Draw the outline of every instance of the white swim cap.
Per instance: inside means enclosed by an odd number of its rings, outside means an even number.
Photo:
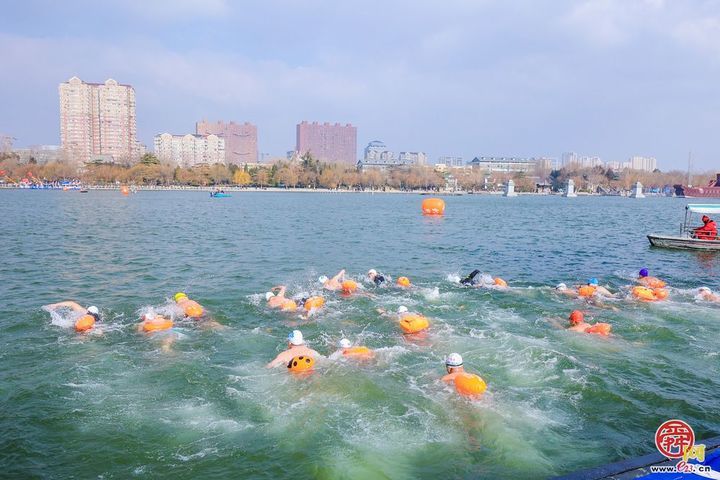
[[[400,306],[398,309],[398,314],[400,314],[408,312],[408,308],[405,306]]]
[[[368,276],[377,275],[377,271],[374,269],[370,269],[367,273]]]
[[[99,314],[99,310],[98,307],[94,306],[90,306],[87,308],[87,312],[93,315],[97,315]]]
[[[460,354],[456,353],[452,353],[447,356],[447,357],[445,361],[446,365],[449,366],[454,367],[458,367],[463,365],[463,360]]]
[[[288,336],[288,342],[293,345],[297,346],[302,345],[304,344],[304,340],[302,332],[298,330],[293,330]]]
[[[494,278],[490,275],[486,273],[483,273],[479,281],[483,284],[490,285],[494,284]]]
[[[318,280],[320,283],[324,283],[328,281],[330,279],[327,276],[323,275],[318,278]]]
[[[342,338],[338,343],[338,347],[341,348],[350,348],[352,344],[347,338]]]
[[[565,290],[567,289],[567,285],[564,283],[560,283],[554,288],[557,290],[561,290],[559,291]]]
[[[266,292],[265,296],[266,300],[268,300],[276,295],[274,293],[269,291],[270,292]]]
[[[151,312],[149,312],[144,315],[144,319],[147,320],[153,321],[156,317],[155,313]]]
[[[712,293],[711,289],[707,287],[703,286],[704,287],[699,287],[698,291],[701,292],[703,292]]]

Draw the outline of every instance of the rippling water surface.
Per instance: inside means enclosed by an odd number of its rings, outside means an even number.
[[[714,255],[651,249],[644,235],[653,231],[676,232],[686,203],[679,199],[518,197],[512,199],[482,196],[448,197],[446,218],[423,218],[419,213],[420,195],[235,193],[232,198],[212,199],[200,192],[143,192],[124,198],[117,192],[0,191],[0,297],[4,305],[0,327],[0,467],[4,475],[21,478],[286,478],[540,478],[654,451],[652,436],[660,422],[677,416],[691,423],[700,439],[720,433],[719,306],[696,301],[693,288],[703,284],[720,289],[716,274],[720,263]],[[365,288],[373,295],[350,298],[328,295],[328,306],[310,322],[266,310],[262,294],[275,284],[288,284],[291,294],[318,290],[317,277],[343,268],[358,281],[369,268],[413,280],[413,290]],[[309,378],[263,368],[283,347],[287,333],[298,323],[312,347],[327,355],[343,335],[377,350],[375,361],[365,364],[323,362]],[[547,286],[581,281],[594,275],[615,291],[629,284],[641,266],[673,285],[669,302],[643,305],[623,298],[600,308],[557,296]],[[226,329],[208,330],[180,321],[170,351],[163,349],[163,335],[147,337],[134,331],[141,309],[164,307],[178,290],[201,302]],[[104,333],[82,336],[54,321],[40,306],[66,299],[100,306]],[[439,382],[445,354],[460,351],[468,368],[488,381],[488,393],[479,401],[464,400]],[[394,309],[403,304],[432,318],[430,334],[420,342],[403,338],[393,321],[376,313],[377,308]],[[580,307],[597,321],[612,322],[615,336],[607,339],[570,333],[552,326]],[[514,287],[507,292],[461,288],[455,280],[475,268],[503,277]]]

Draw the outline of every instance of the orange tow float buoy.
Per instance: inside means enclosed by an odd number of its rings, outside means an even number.
[[[457,392],[463,395],[472,396],[480,396],[487,390],[487,386],[484,380],[476,374],[463,373],[455,377],[454,382]]]
[[[508,285],[506,281],[501,278],[498,277],[494,279],[494,285],[500,287],[507,287]]]
[[[313,309],[320,309],[325,303],[325,299],[321,296],[314,296],[307,299],[304,304],[304,308],[307,312]]]
[[[129,195],[130,191],[128,187],[124,185],[120,187],[120,190],[121,194],[125,195]]]
[[[144,331],[149,333],[154,332],[160,331],[167,330],[173,327],[173,322],[170,318],[158,317],[152,320],[145,320],[142,327]]]
[[[313,369],[315,362],[314,358],[307,356],[298,356],[291,359],[287,366],[290,372],[297,372],[297,373],[309,371]]]
[[[297,303],[292,300],[288,299],[282,303],[280,309],[281,311],[286,312],[295,312],[297,309]]]
[[[399,324],[404,333],[411,334],[418,333],[428,328],[429,328],[429,322],[427,318],[421,315],[417,314],[406,314],[400,319]]]
[[[370,358],[374,356],[373,352],[368,347],[362,346],[357,346],[353,347],[347,348],[342,351],[344,356],[364,358]]]
[[[352,280],[345,280],[341,285],[342,291],[343,293],[348,295],[354,293],[358,288],[358,283]]]
[[[428,198],[423,200],[422,205],[422,209],[423,215],[434,216],[440,216],[444,215],[445,206],[445,202],[439,198]]]
[[[399,277],[396,282],[398,286],[405,287],[410,287],[411,285],[411,283],[408,277],[402,276],[403,277]]]
[[[652,289],[647,287],[641,286],[635,286],[632,290],[632,294],[637,298],[641,300],[648,301],[653,301],[664,300],[668,295],[667,289],[659,288]]]
[[[596,323],[590,327],[585,330],[585,334],[586,333],[596,334],[606,336],[610,334],[611,330],[611,325],[607,323]]]
[[[95,318],[89,314],[85,314],[80,317],[75,323],[75,330],[82,333],[88,331],[94,327],[95,322]]]
[[[582,297],[592,297],[596,292],[596,287],[589,285],[583,285],[578,288],[578,295]]]

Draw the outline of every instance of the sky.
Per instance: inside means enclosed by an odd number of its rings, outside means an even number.
[[[102,82],[109,77],[136,88],[138,140],[152,148],[153,136],[163,132],[191,134],[198,119],[248,121],[258,125],[259,151],[276,157],[295,147],[295,125],[301,121],[353,123],[358,129],[358,156],[369,141],[383,140],[392,151],[426,151],[433,162],[440,155],[460,155],[467,161],[478,155],[559,157],[566,151],[599,156],[606,161],[624,161],[632,155],[656,156],[660,170],[687,169],[691,150],[694,170],[720,170],[720,2],[713,0],[447,0],[381,1],[273,0],[251,1],[209,0],[67,0],[62,2],[28,0],[3,3],[0,19],[0,133],[16,137],[15,145],[59,144],[58,84],[75,75],[88,82]]]

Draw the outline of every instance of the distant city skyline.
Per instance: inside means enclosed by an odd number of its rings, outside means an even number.
[[[513,2],[452,0],[443,4],[365,1],[361,5],[321,1],[306,5],[273,0],[242,5],[223,0],[68,2],[56,3],[30,0],[6,5],[0,23],[0,56],[5,74],[0,79],[0,133],[14,137],[16,147],[60,143],[57,84],[75,76],[92,83],[112,78],[135,87],[138,140],[151,150],[156,133],[193,131],[187,127],[202,118],[253,123],[259,131],[258,151],[278,158],[293,147],[294,126],[303,119],[357,125],[359,148],[378,138],[392,145],[427,153],[431,164],[443,155],[473,159],[478,154],[559,158],[565,151],[592,152],[607,162],[625,162],[635,155],[655,159],[660,170],[686,170],[691,150],[694,171],[720,167],[720,144],[715,140],[720,118],[720,97],[714,91],[720,77],[720,10],[714,2],[646,0],[517,1]],[[376,12],[383,11],[383,25],[404,25],[408,28],[384,28],[369,38],[363,26],[376,21]]]

